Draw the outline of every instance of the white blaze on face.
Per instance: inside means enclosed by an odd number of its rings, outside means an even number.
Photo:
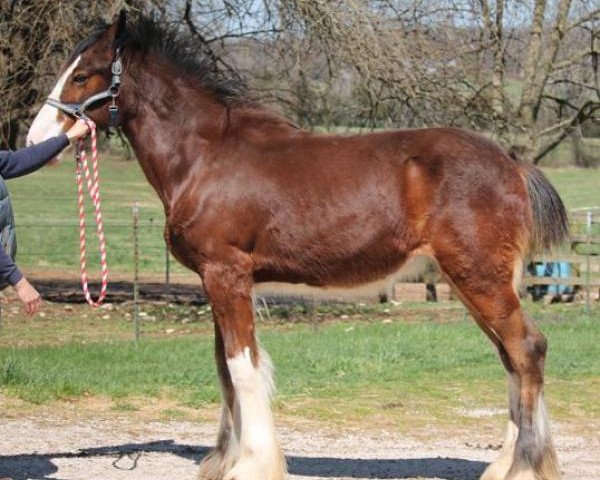
[[[29,130],[27,137],[27,145],[35,144],[57,135],[63,133],[65,125],[65,120],[58,117],[58,109],[47,104],[44,104],[35,118]],[[78,56],[74,61],[63,73],[54,87],[49,97],[58,100],[60,99],[65,83],[77,66],[82,56]]]

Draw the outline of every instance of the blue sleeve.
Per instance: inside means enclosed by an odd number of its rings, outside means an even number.
[[[32,146],[14,151],[0,151],[0,176],[6,179],[14,178],[28,174],[40,168],[54,158],[65,148],[70,144],[67,136],[64,134],[49,139]]]
[[[17,283],[24,277],[10,256],[0,246],[0,278],[7,281],[11,285],[13,286]]]

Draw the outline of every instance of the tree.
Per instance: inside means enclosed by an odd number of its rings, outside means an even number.
[[[528,43],[524,58],[522,91],[517,105],[514,125],[517,129],[511,129],[511,145],[517,153],[537,163],[585,121],[600,123],[600,86],[598,80],[598,56],[600,52],[600,8],[592,8],[592,3],[561,0],[550,5],[546,0],[535,0],[528,31]],[[494,54],[500,56],[504,45],[495,45]],[[501,102],[507,103],[502,94],[507,90],[499,89]],[[501,9],[502,0],[497,0],[496,12]],[[483,4],[488,0],[481,0]]]
[[[537,163],[568,136],[600,130],[600,93],[598,75],[600,10],[593,0],[277,0],[102,0],[97,2],[41,0],[11,0],[0,7],[0,142],[12,146],[32,112],[47,92],[64,57],[100,15],[110,16],[121,7],[149,10],[189,32],[218,67],[244,76],[254,97],[276,108],[306,127],[415,127],[439,125],[463,126],[488,133],[520,157]]]
[[[454,124],[488,131],[521,157],[537,163],[584,122],[599,123],[600,93],[598,82],[599,31],[600,11],[593,2],[584,0],[535,0],[531,11],[524,2],[508,2],[504,0],[441,1],[413,2],[400,0],[354,1],[322,0],[285,0],[282,4],[289,17],[298,19],[305,26],[307,33],[316,37],[333,63],[350,65],[356,70],[370,108],[369,114],[375,124],[382,123],[381,113],[388,115],[391,122],[402,125]],[[388,102],[393,102],[394,108],[382,108]]]

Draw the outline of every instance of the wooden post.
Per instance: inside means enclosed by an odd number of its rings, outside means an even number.
[[[134,337],[137,346],[139,344],[140,334],[139,303],[139,204],[136,199],[133,204],[132,212],[133,230],[133,257],[134,267],[133,290],[133,309],[134,331]]]
[[[165,243],[165,281],[167,292],[169,292],[170,288],[170,255],[168,246],[166,242]]]
[[[588,247],[586,257],[586,288],[585,311],[588,316],[590,315],[590,297],[591,293],[590,278],[590,269],[591,271],[590,257],[592,250],[591,238],[592,224],[592,211],[588,209],[586,217],[586,227],[587,241]]]

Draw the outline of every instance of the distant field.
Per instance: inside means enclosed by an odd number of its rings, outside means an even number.
[[[55,167],[49,167],[24,178],[11,180],[9,184],[16,213],[20,265],[27,271],[61,270],[65,275],[77,275],[78,241],[77,213],[72,156],[67,153],[62,163]],[[102,195],[108,243],[109,266],[115,274],[132,272],[132,203],[137,199],[140,203],[141,226],[140,233],[141,268],[143,274],[158,274],[164,270],[165,252],[162,230],[164,219],[162,206],[144,177],[137,162],[120,160],[107,154],[101,156]],[[600,205],[598,189],[600,182],[600,170],[584,170],[572,168],[545,169],[563,197],[568,208]],[[95,255],[93,225],[89,228],[90,252]],[[175,273],[186,273],[179,265],[173,267]],[[91,266],[96,264],[92,256]],[[93,218],[90,212],[89,219]]]
[[[566,167],[574,165],[574,157],[573,148],[571,142],[567,140],[562,143],[553,151],[549,153],[546,157],[541,160],[541,164],[544,166],[553,167]],[[588,156],[596,162],[595,165],[599,166],[598,162],[600,159],[600,138],[583,138],[581,142],[581,150],[584,155]]]
[[[559,192],[568,209],[590,207],[600,207],[600,169],[580,169],[572,168],[548,168],[543,170]]]

